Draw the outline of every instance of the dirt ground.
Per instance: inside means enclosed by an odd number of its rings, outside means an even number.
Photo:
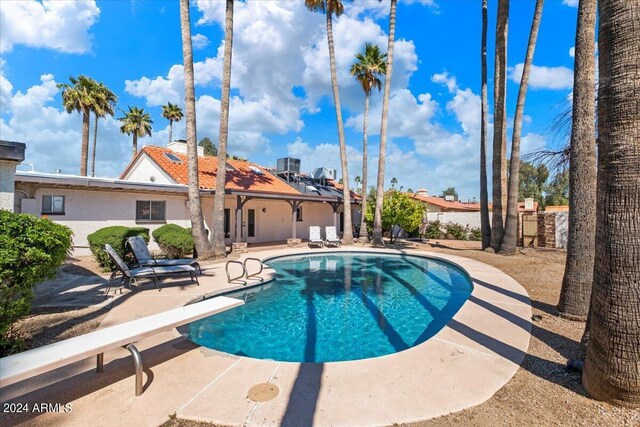
[[[514,277],[528,292],[532,301],[534,319],[531,340],[528,353],[521,367],[513,378],[488,401],[475,407],[439,418],[409,425],[413,427],[444,426],[618,426],[640,426],[640,411],[615,407],[589,398],[580,381],[580,373],[567,370],[565,361],[577,355],[585,323],[567,320],[558,316],[556,309],[562,278],[566,253],[560,250],[525,249],[510,257],[480,252],[478,242],[431,241],[426,243],[406,243],[410,247],[468,257],[491,265]],[[35,313],[22,321],[19,326],[30,346],[38,346],[84,333],[96,328],[108,311],[108,307],[99,309],[89,308],[77,310],[49,311]],[[211,424],[193,422],[171,418],[162,427],[203,427]],[[96,267],[90,259],[76,260],[79,267],[95,271]]]

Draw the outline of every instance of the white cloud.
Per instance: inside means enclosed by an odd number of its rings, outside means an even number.
[[[563,66],[554,67],[540,66],[532,65],[529,82],[529,87],[535,89],[550,89],[555,90],[572,88],[573,84],[573,70]],[[520,63],[513,67],[508,68],[509,79],[516,83],[520,83],[524,64]]]
[[[45,0],[41,2],[33,0],[24,0],[22,1],[3,1],[0,10],[0,26],[2,30],[0,40],[0,52],[6,52],[12,50],[13,46],[19,44],[39,48],[48,48],[67,53],[85,53],[91,49],[91,37],[89,30],[97,20],[100,11],[94,0],[74,1],[61,1]]]
[[[579,0],[563,0],[563,4],[572,7],[578,7]]]
[[[574,46],[569,49],[569,56],[573,58],[575,57],[575,46]]]
[[[210,41],[205,35],[201,34],[196,34],[192,36],[192,46],[194,50],[198,50],[206,48],[210,43]]]

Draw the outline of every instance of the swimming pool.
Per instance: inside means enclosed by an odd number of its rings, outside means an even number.
[[[265,262],[276,271],[274,279],[265,285],[225,294],[246,301],[243,306],[200,320],[189,325],[190,338],[200,345],[225,352],[254,358],[296,362],[324,362],[354,360],[380,356],[404,350],[419,344],[436,334],[457,312],[471,294],[472,284],[464,271],[448,262],[416,256],[358,252],[320,253],[273,258]]]

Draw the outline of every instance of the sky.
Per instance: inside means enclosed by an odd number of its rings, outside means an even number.
[[[87,75],[107,85],[118,97],[116,115],[99,121],[96,176],[118,177],[131,159],[131,137],[121,133],[118,119],[129,106],[139,106],[153,116],[153,136],[140,139],[137,144],[167,146],[170,123],[161,116],[161,106],[170,101],[184,107],[184,85],[178,1],[148,0],[69,1],[1,0],[0,5],[0,138],[27,143],[26,160],[18,169],[79,174],[82,119],[79,113],[66,113],[56,83],[68,83],[69,76]],[[464,201],[479,197],[481,0],[398,0],[385,178],[388,185],[393,176],[404,189],[425,189],[437,196],[446,188],[455,187]],[[275,166],[276,159],[289,156],[301,159],[301,169],[307,173],[319,167],[340,168],[336,117],[332,95],[324,15],[307,11],[303,1],[248,0],[235,3],[229,139],[229,152],[265,166]],[[564,143],[551,129],[553,120],[570,106],[573,80],[573,53],[578,0],[546,0],[525,105],[522,139],[523,154]],[[345,2],[345,13],[333,22],[338,78],[345,129],[350,182],[361,175],[364,93],[348,70],[367,41],[387,50],[389,1],[358,0]],[[192,0],[190,9],[195,68],[197,138],[218,139],[224,36],[224,0]],[[508,69],[507,102],[509,145],[517,94],[535,4],[535,0],[511,0],[507,59]],[[373,92],[369,120],[369,185],[375,185],[378,160],[382,92]],[[494,40],[497,0],[489,0],[488,31],[489,149],[492,136]],[[185,138],[184,120],[173,125],[173,139]]]

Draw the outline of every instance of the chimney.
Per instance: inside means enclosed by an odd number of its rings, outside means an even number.
[[[167,148],[176,153],[187,154],[187,144],[186,140],[177,140],[170,142],[167,146]],[[197,155],[200,157],[204,156],[204,148],[197,145]]]
[[[422,189],[418,189],[415,194],[418,195],[424,196],[428,196],[428,192],[427,189],[421,188]]]
[[[534,210],[534,199],[532,198],[525,198],[524,201],[524,209],[527,210]]]

